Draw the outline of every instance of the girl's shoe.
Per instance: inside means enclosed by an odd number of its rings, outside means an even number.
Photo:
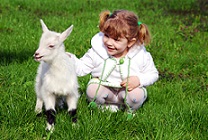
[[[106,104],[102,105],[99,107],[104,111],[108,110],[112,112],[117,112],[119,109],[117,105],[113,105]]]

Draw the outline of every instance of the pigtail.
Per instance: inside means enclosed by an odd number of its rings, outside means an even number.
[[[100,13],[100,17],[99,21],[100,19],[99,24],[99,28],[101,32],[103,32],[103,28],[104,24],[110,16],[111,15],[110,11],[104,11]]]
[[[147,26],[148,25],[146,25],[142,23],[142,24],[139,25],[139,40],[141,44],[149,45],[148,44],[150,43],[151,39],[151,35],[149,30]]]

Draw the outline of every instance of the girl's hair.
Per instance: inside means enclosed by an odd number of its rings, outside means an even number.
[[[99,25],[100,31],[112,38],[114,39],[118,39],[119,37],[123,37],[127,38],[128,41],[131,41],[131,39],[136,38],[136,42],[138,42],[141,44],[145,43],[144,44],[146,45],[150,43],[150,33],[148,28],[147,25],[143,24],[143,23],[139,25],[138,22],[138,17],[132,12],[125,10],[118,10],[111,13],[109,12],[111,11],[105,11],[101,12],[100,17],[100,21]]]

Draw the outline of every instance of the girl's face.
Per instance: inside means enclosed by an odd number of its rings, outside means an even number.
[[[135,42],[136,41],[127,42],[129,41],[125,38],[121,38],[115,39],[111,38],[106,34],[104,34],[103,41],[107,51],[109,55],[113,56],[117,58],[119,58],[124,57],[127,53],[129,49]]]

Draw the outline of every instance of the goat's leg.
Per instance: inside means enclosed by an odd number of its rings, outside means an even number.
[[[53,132],[52,131],[54,130],[55,118],[56,114],[55,110],[51,109],[46,111],[47,121],[47,125],[46,130]]]
[[[35,109],[35,111],[37,115],[41,114],[43,105],[43,100],[38,97],[37,97]]]
[[[72,122],[75,123],[77,122],[77,117],[76,112],[77,114],[77,108],[78,98],[77,97],[72,95],[73,96],[68,96],[66,97],[66,101],[68,106],[68,110],[69,114],[72,119]]]
[[[56,98],[54,94],[47,94],[45,95],[49,95],[48,96],[44,98],[45,108],[46,110],[47,124],[46,130],[52,131],[54,130],[55,118],[56,117],[55,104]]]

